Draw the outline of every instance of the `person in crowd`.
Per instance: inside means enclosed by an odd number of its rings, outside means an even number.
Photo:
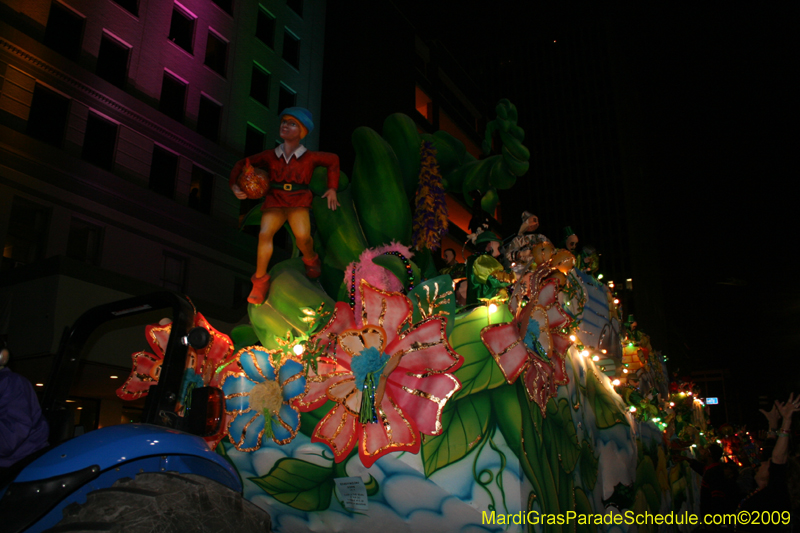
[[[4,339],[0,349],[0,478],[1,480],[14,464],[48,445],[49,429],[40,407],[39,402],[32,385],[26,378],[12,371],[7,365],[11,355]]]
[[[765,517],[764,511],[769,513],[778,512],[773,516],[777,516],[783,511],[790,511],[791,505],[787,484],[787,465],[792,419],[792,414],[800,410],[800,396],[796,397],[791,393],[786,402],[775,401],[774,408],[770,411],[760,410],[768,420],[770,435],[776,437],[774,447],[769,452],[769,447],[765,446],[765,453],[755,472],[754,477],[757,488],[743,499],[737,508],[741,511],[756,512]],[[737,524],[736,530],[746,532],[788,531],[780,522],[760,520],[758,524]]]

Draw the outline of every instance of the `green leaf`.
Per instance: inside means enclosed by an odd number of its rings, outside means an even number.
[[[230,336],[234,344],[234,353],[245,347],[255,345],[260,342],[253,327],[249,324],[241,324],[232,329]]]
[[[455,297],[452,287],[452,278],[447,275],[441,275],[420,284],[407,294],[413,305],[413,313],[412,322],[416,323],[423,319],[431,316],[442,315],[447,321],[446,332],[449,338],[455,323],[455,314],[456,308]]]
[[[284,458],[277,461],[269,473],[261,477],[248,478],[267,493],[279,501],[296,509],[309,512],[325,510],[329,507],[333,488],[333,468],[321,466],[294,458]]]
[[[611,427],[618,424],[630,425],[622,411],[622,407],[615,397],[615,393],[608,389],[600,382],[593,369],[589,368],[586,373],[586,394],[595,414],[597,427],[603,429]]]
[[[436,471],[463,458],[471,452],[486,435],[491,409],[488,390],[457,401],[450,400],[445,406],[442,413],[442,423],[443,429],[441,434],[433,437],[427,436],[422,444],[422,458],[426,476],[430,477]]]
[[[464,358],[463,364],[455,373],[463,387],[455,394],[454,399],[462,398],[466,396],[483,390],[495,388],[505,383],[505,377],[481,339],[480,333],[483,328],[489,325],[485,306],[481,306],[467,314],[458,316],[449,340],[453,349]],[[511,317],[506,306],[501,306],[493,315],[493,323],[501,323],[509,321]]]
[[[567,473],[571,473],[577,464],[581,449],[572,419],[570,406],[567,400],[562,398],[557,402],[548,402],[547,415],[543,422],[544,440],[549,451],[554,470],[556,464]]]
[[[635,488],[642,491],[646,497],[651,512],[656,511],[660,508],[660,487],[657,476],[655,466],[652,460],[649,456],[645,456],[640,462],[637,467],[637,471],[635,484]]]
[[[459,399],[484,390],[496,388],[506,382],[501,370],[492,357],[483,342],[454,346],[454,350],[465,359],[463,364],[454,374],[460,381],[462,385],[461,389],[454,395],[453,399]]]
[[[262,215],[261,208],[262,203],[259,203],[253,207],[242,220],[240,225],[240,229],[246,226],[251,225],[256,225],[260,226],[261,222]]]
[[[519,459],[522,454],[522,412],[518,399],[515,385],[504,385],[494,390],[491,395],[492,408],[493,410],[492,416],[496,421],[499,428],[508,446]]]
[[[587,516],[591,514],[595,514],[591,504],[582,488],[576,486],[575,491],[575,512],[580,516]],[[589,523],[584,523],[582,524],[577,524],[576,529],[576,533],[595,533],[599,528]]]
[[[327,168],[323,167],[316,167],[313,172],[309,185],[309,187],[314,196],[318,197],[323,195],[328,189],[327,172],[328,174]],[[337,192],[344,191],[349,185],[349,179],[345,173],[340,171]]]
[[[575,507],[574,481],[572,475],[565,473],[562,469],[558,469],[558,482],[557,491],[559,503],[559,511],[563,516],[569,511],[574,511]],[[576,521],[572,521],[563,525],[562,532],[567,533],[574,533],[576,525]]]
[[[528,511],[532,508],[533,501],[538,501],[540,506],[545,512],[557,514],[561,512],[558,496],[558,486],[548,461],[541,437],[537,436],[533,421],[534,412],[539,413],[539,408],[534,404],[531,410],[531,403],[527,398],[521,379],[515,385],[518,401],[521,408],[522,424],[522,434],[523,452],[520,459],[523,470],[529,478],[533,487],[533,498],[529,500]],[[545,531],[561,532],[561,525],[549,526]]]
[[[583,440],[581,448],[580,458],[579,460],[581,480],[584,487],[590,491],[594,489],[598,476],[598,468],[599,462],[597,457],[595,457],[591,444],[587,440]]]

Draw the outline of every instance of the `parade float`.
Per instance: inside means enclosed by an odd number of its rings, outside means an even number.
[[[222,430],[205,441],[237,469],[247,499],[270,512],[273,531],[554,531],[597,531],[597,524],[576,517],[696,511],[700,489],[684,461],[672,461],[676,438],[686,450],[702,436],[703,412],[698,400],[669,387],[663,358],[631,317],[624,323],[613,288],[595,278],[596,258],[553,246],[547,238],[528,238],[522,265],[501,269],[487,266],[481,244],[498,239],[477,236],[473,260],[466,265],[467,282],[486,290],[466,305],[457,296],[453,276],[435,270],[433,258],[447,229],[446,194],[462,197],[469,207],[491,213],[498,203],[498,190],[511,188],[527,172],[529,155],[513,104],[503,99],[487,129],[484,159],[476,160],[457,139],[444,132],[420,135],[412,119],[399,113],[386,118],[381,134],[364,126],[351,135],[357,158],[349,177],[342,171],[336,184],[337,210],[323,196],[331,183],[326,168],[317,168],[309,185],[316,228],[313,244],[321,268],[317,280],[307,277],[309,262],[298,256],[271,266],[266,300],[248,306],[249,322],[226,334],[215,331],[198,312],[196,320],[211,332],[211,343],[201,350],[190,349],[181,395],[187,398],[193,386],[219,386],[226,397]],[[156,380],[170,325],[166,323],[147,327],[148,349],[133,354],[134,371],[117,393],[124,399],[140,398]],[[652,531],[659,526],[605,523],[599,525],[604,531]],[[255,210],[246,222],[260,224],[261,213]]]

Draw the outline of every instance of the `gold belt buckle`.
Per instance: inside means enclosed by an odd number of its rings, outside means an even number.
[[[283,184],[283,190],[286,191],[291,191],[292,189],[292,184],[290,183],[287,183]]]

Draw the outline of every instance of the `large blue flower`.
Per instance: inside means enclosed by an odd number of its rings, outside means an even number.
[[[260,346],[251,346],[240,351],[238,355],[239,365],[224,376],[222,383],[222,389],[225,395],[227,413],[229,422],[227,430],[230,440],[238,451],[254,451],[261,447],[263,437],[272,438],[277,444],[286,444],[296,436],[300,423],[299,413],[289,404],[293,399],[305,393],[306,381],[302,363],[287,358],[276,370],[270,351]]]

